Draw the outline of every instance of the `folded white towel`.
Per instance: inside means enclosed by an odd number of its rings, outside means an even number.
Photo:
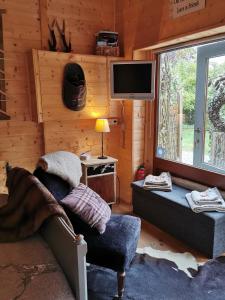
[[[147,175],[145,179],[143,184],[143,188],[145,189],[152,190],[171,191],[172,189],[172,184],[171,177],[169,172],[162,172],[159,176]]]
[[[191,193],[192,199],[196,202],[207,201],[211,201],[218,200],[218,196],[214,190],[212,189],[207,189],[207,190],[203,192],[193,191]]]
[[[81,163],[79,157],[73,153],[65,151],[58,151],[56,152],[48,153],[40,158],[37,165],[43,169],[47,172],[58,176],[67,181],[72,187],[76,187],[79,185],[81,176],[82,176]]]
[[[225,212],[225,202],[222,197],[218,189],[217,188],[213,188],[213,193],[214,191],[218,198],[218,200],[211,201],[210,203],[206,202],[204,203],[206,204],[195,204],[197,203],[193,200],[192,195],[191,193],[186,194],[186,198],[192,210],[196,213],[198,213],[206,211],[212,211]],[[203,200],[206,201],[208,200]]]
[[[145,184],[150,185],[150,184],[159,185],[166,185],[167,183],[167,181],[165,177],[163,176],[157,176],[151,175],[147,175],[145,179]]]

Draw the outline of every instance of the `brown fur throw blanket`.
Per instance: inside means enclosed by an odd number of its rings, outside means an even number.
[[[51,193],[47,189],[38,179],[25,169],[15,167],[9,171],[6,183],[9,192],[7,204],[0,208],[0,242],[14,242],[25,238],[31,235],[38,230],[46,219],[54,215],[62,216],[70,227],[73,228],[64,210],[57,202]]]

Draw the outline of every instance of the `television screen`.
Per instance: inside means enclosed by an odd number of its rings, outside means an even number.
[[[154,93],[155,67],[155,63],[152,61],[125,61],[121,62],[111,62],[111,98],[116,99],[137,99],[150,100],[154,98]]]

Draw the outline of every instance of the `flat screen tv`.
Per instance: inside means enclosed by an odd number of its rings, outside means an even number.
[[[116,61],[111,63],[110,69],[111,95],[111,99],[120,99],[149,100],[153,100],[155,95],[155,61]]]

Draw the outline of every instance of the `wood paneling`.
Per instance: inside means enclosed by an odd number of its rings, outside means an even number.
[[[69,32],[71,34],[71,38],[72,48],[75,53],[87,54],[91,54],[95,53],[95,33],[101,30],[114,30],[114,0],[101,1],[103,0],[87,1],[83,0],[79,1],[65,0],[67,1],[55,0],[48,0],[48,14],[49,20],[53,20],[56,16],[60,24],[62,24],[62,20],[65,19],[66,27],[66,36],[68,41]],[[58,47],[61,47],[60,43],[58,43]],[[57,30],[56,32],[58,37]]]
[[[40,22],[41,40],[41,48],[45,50],[48,50],[48,38],[49,34],[48,23],[48,13],[47,0],[39,0],[39,6],[40,18]]]
[[[25,167],[32,172],[38,159],[43,152],[42,145],[42,131],[41,127],[31,121],[30,110],[30,101],[29,78],[27,70],[27,51],[33,47],[40,47],[40,36],[39,11],[38,2],[25,0],[16,1],[10,0],[0,0],[0,6],[6,9],[6,13],[3,21],[4,29],[3,33],[5,56],[6,89],[8,100],[6,109],[12,120],[0,122],[0,161],[9,162],[9,165]],[[5,191],[5,177],[0,183],[0,192]],[[2,174],[5,174],[5,169],[2,169]],[[5,162],[1,166],[4,168]]]
[[[213,32],[214,28],[224,26],[225,24],[224,12],[225,8],[225,2],[220,0],[206,0],[206,8],[196,12],[195,12],[172,20],[170,8],[171,1],[167,0],[160,1],[148,0],[139,1],[131,0],[116,0],[117,10],[116,23],[116,27],[122,37],[125,51],[125,56],[132,55],[132,51],[135,49],[139,49],[163,42],[163,41],[178,38],[183,36],[200,32],[209,29]]]
[[[94,155],[98,155],[100,152],[100,135],[94,131],[95,120],[91,120],[79,120],[57,121],[52,121],[44,122],[44,139],[45,151],[46,153],[54,151],[61,150],[71,151],[79,155],[81,152],[90,151]]]
[[[29,78],[28,76],[26,64],[26,52],[33,47],[40,48],[40,37],[39,8],[38,1],[29,1],[23,0],[19,2],[11,0],[7,1],[0,0],[0,6],[6,9],[6,13],[4,17],[3,24],[4,31],[3,34],[4,39],[5,61],[6,83],[6,90],[9,97],[6,108],[7,112],[13,120],[24,121],[31,121],[30,112],[30,92],[27,87]],[[14,84],[17,88],[13,88]],[[24,93],[20,93],[22,89]]]
[[[14,0],[0,0],[0,7],[7,11],[4,17],[4,30],[3,34],[5,54],[5,68],[7,76],[6,85],[6,91],[10,98],[7,104],[7,110],[12,120],[8,122],[4,121],[0,121],[0,160],[7,161],[12,164],[28,168],[29,170],[33,169],[39,156],[44,153],[43,145],[44,139],[43,137],[42,126],[32,122],[37,120],[37,115],[31,100],[34,93],[34,86],[30,85],[30,77],[33,72],[29,59],[28,53],[32,48],[39,49],[46,46],[49,33],[46,23],[57,17],[60,23],[64,18],[66,22],[66,35],[70,30],[72,33],[72,47],[76,53],[90,54],[94,54],[95,46],[95,33],[103,29],[114,30],[114,15],[110,12],[114,11],[114,0],[104,1],[76,1],[68,0],[64,1],[46,0],[22,0],[18,1]],[[98,152],[98,145],[95,150],[94,143],[98,140],[98,136],[94,131],[93,121],[89,125],[87,137],[84,133],[81,126],[87,126],[81,122],[79,128],[74,131],[69,142],[69,134],[72,123],[65,127],[66,132],[60,133],[61,137],[65,136],[64,146],[72,143],[72,140],[81,140],[78,146],[85,149],[87,144],[91,144],[94,151]],[[102,99],[108,92],[106,87],[100,91],[97,84],[90,84],[89,88],[91,95],[88,99],[89,110],[92,110],[94,98],[96,95],[96,102],[100,108]],[[55,84],[50,75],[43,83],[43,91],[47,98],[53,97],[57,94],[61,93],[61,85]],[[43,58],[43,65],[50,65],[50,70],[54,63],[54,59],[49,62]],[[110,108],[103,105],[100,113],[110,112]],[[46,108],[51,112],[52,106],[55,102],[49,101],[51,106]],[[93,79],[93,83],[95,74],[89,74]],[[0,181],[0,188],[2,188],[3,181]],[[87,114],[80,116],[87,118]],[[75,147],[75,143],[71,148]]]
[[[88,119],[100,117],[109,117],[109,101],[107,85],[107,57],[88,55],[80,55],[64,53],[58,53],[46,51],[41,51],[33,50],[34,69],[36,86],[36,97],[38,108],[39,121],[44,121],[67,120]],[[72,111],[65,107],[62,100],[62,88],[64,68],[67,63],[71,63],[75,62],[79,64],[84,70],[87,87],[86,105],[84,109],[80,111]]]
[[[13,166],[18,166],[25,167],[29,170],[33,170],[37,161],[39,157],[43,153],[42,144],[42,128],[36,124],[32,122],[12,121],[1,121],[0,124],[1,141],[0,146],[0,161],[6,161]]]
[[[67,150],[79,154],[84,151],[90,151],[94,155],[100,154],[100,135],[94,131],[95,121],[96,117],[108,117],[110,116],[117,117],[117,115],[112,115],[109,109],[115,105],[110,103],[108,92],[108,63],[106,57],[89,55],[80,55],[64,53],[57,53],[33,50],[34,69],[38,118],[39,122],[44,122],[44,138],[45,152],[49,152],[59,150]],[[62,98],[62,86],[64,66],[69,63],[75,62],[80,64],[84,71],[87,84],[87,88],[86,107],[80,111],[74,111],[70,110],[64,106]],[[113,134],[109,133],[106,137],[106,141],[112,140]],[[111,148],[106,146],[107,150]],[[118,152],[114,149],[114,153]]]

